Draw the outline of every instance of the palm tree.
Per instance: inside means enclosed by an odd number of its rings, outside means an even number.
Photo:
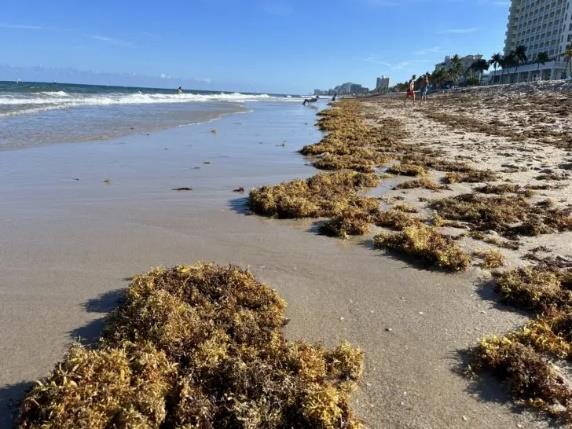
[[[520,45],[516,47],[516,48],[513,52],[514,59],[515,73],[518,72],[518,67],[521,65],[526,64],[526,63],[528,59],[526,54],[527,50],[526,46]],[[517,82],[518,80],[518,75],[517,77]]]
[[[499,61],[499,66],[501,67],[502,73],[501,71],[500,83],[502,84],[503,79],[505,71],[505,70],[507,67],[507,60],[505,56],[502,56],[500,60]]]
[[[434,71],[431,75],[430,79],[433,84],[437,86],[440,86],[444,84],[447,80],[447,72],[442,68],[434,70]]]
[[[483,73],[489,69],[489,62],[483,59],[480,59],[473,62],[470,67],[471,70],[479,74],[479,83],[483,82],[482,81]]]
[[[515,72],[518,67],[519,63],[519,60],[517,56],[516,51],[512,51],[505,55],[504,60],[505,66],[502,68],[506,67],[510,72],[511,67],[515,67]],[[509,79],[509,84],[510,82],[510,77]]]
[[[563,54],[563,56],[568,58],[568,66],[571,78],[572,76],[572,43],[570,43],[566,48],[566,49]]]
[[[495,72],[495,76],[498,67],[501,66],[501,61],[502,63],[503,58],[502,54],[498,53],[495,53],[491,58],[489,61],[489,64],[493,66]]]
[[[520,45],[519,44],[514,51],[514,55],[519,65],[524,64],[528,61],[527,54],[526,55],[527,50],[526,46]]]
[[[451,79],[455,84],[457,81],[463,73],[464,72],[463,68],[463,64],[458,54],[455,54],[451,59],[450,64],[448,68],[448,73]]]
[[[550,60],[550,59],[547,53],[545,52],[539,52],[536,57],[535,62],[538,66],[537,71],[539,71],[540,66],[543,65]],[[542,75],[539,72],[539,77],[540,79]]]

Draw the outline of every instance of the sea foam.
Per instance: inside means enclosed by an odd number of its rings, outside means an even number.
[[[292,102],[292,98],[270,96],[266,94],[255,95],[238,93],[219,93],[205,94],[187,93],[177,94],[155,93],[108,93],[92,94],[70,93],[63,91],[45,91],[41,92],[15,94],[11,93],[0,93],[0,116],[22,113],[27,113],[45,110],[83,106],[99,106],[122,105],[177,103],[229,102],[256,102],[261,101]],[[11,109],[1,109],[3,106],[11,106]]]

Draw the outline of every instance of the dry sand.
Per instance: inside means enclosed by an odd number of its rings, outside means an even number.
[[[440,152],[443,160],[467,164],[477,170],[490,170],[498,175],[498,179],[487,183],[494,184],[508,183],[520,186],[523,190],[528,186],[549,188],[533,190],[530,204],[550,200],[555,208],[572,213],[572,83],[554,83],[515,85],[508,88],[498,86],[431,95],[428,102],[405,105],[401,97],[382,97],[363,103],[371,121],[375,122],[384,117],[399,119],[403,122],[409,135],[403,143]],[[528,264],[526,257],[534,248],[543,247],[537,256],[557,260],[562,264],[572,265],[572,231],[531,237],[519,237],[520,246],[518,250],[500,249],[508,262],[506,268]],[[387,182],[382,197],[388,204],[403,203],[414,207],[428,218],[434,213],[428,208],[428,201],[474,192],[486,183],[457,183],[449,185],[449,189],[436,192],[423,189],[392,190],[390,186],[409,180],[408,178],[395,178]],[[470,251],[499,248],[467,237],[458,242]],[[439,183],[446,173],[430,170],[429,177]],[[457,235],[467,231],[463,228],[448,228],[447,233]]]
[[[0,362],[0,427],[9,427],[8,403],[19,398],[32,380],[47,375],[74,337],[92,340],[98,336],[105,313],[112,309],[127,277],[154,267],[202,260],[246,265],[260,278],[275,288],[289,302],[287,336],[332,344],[346,338],[366,351],[366,370],[355,408],[371,428],[484,428],[545,426],[528,414],[514,413],[503,389],[494,381],[473,385],[457,371],[461,361],[459,353],[485,334],[506,331],[522,323],[525,318],[496,303],[488,292],[479,287],[484,273],[476,269],[453,275],[423,269],[371,249],[367,240],[344,241],[314,235],[311,222],[270,220],[244,214],[245,196],[231,192],[239,186],[249,188],[316,173],[295,150],[320,138],[313,126],[315,111],[301,106],[281,105],[220,119],[216,122],[93,144],[73,144],[0,153]],[[193,187],[190,192],[175,192],[172,187]]]

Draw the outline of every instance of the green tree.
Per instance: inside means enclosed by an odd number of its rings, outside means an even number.
[[[489,62],[484,59],[480,59],[475,61],[471,64],[470,69],[477,74],[478,74],[479,78],[479,85],[482,81],[483,73],[489,69]]]
[[[446,70],[442,68],[433,71],[430,78],[431,81],[435,86],[440,87],[447,81],[448,77]]]
[[[550,60],[550,59],[547,53],[545,52],[541,52],[536,55],[535,63],[538,65],[537,70],[538,72],[539,70],[541,65],[543,65]],[[541,81],[542,76],[540,73],[539,76],[539,77]]]
[[[564,57],[568,58],[568,62],[569,76],[571,76],[572,78],[572,43],[570,43],[566,48],[566,49],[563,54]]]
[[[528,59],[527,54],[527,50],[526,46],[520,45],[516,47],[516,49],[509,54],[510,58],[510,62],[515,69],[515,73],[518,72],[518,68],[519,66],[527,63]],[[518,75],[517,80],[518,82]]]
[[[500,83],[502,83],[506,68],[507,70],[509,66],[509,61],[508,61],[506,56],[502,56],[500,60],[499,59],[499,64],[502,70],[501,75]]]
[[[518,65],[520,65],[525,64],[528,60],[527,54],[527,50],[526,46],[520,45],[519,44],[514,51],[514,55]]]
[[[506,55],[504,57],[504,65],[503,69],[506,68],[510,73],[510,69],[514,67],[516,72],[519,64],[519,61],[515,51],[511,51]],[[510,78],[509,81],[510,83]]]
[[[451,80],[456,83],[463,74],[464,72],[463,64],[459,56],[460,55],[455,54],[451,59],[448,69],[448,74]]]
[[[498,68],[499,67],[500,67],[503,60],[503,58],[502,54],[498,53],[495,53],[491,58],[489,61],[489,64],[493,66],[495,72],[495,76]]]

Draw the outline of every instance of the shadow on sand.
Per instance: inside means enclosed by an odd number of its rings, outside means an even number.
[[[482,300],[492,303],[493,307],[497,310],[504,312],[516,313],[522,316],[533,317],[533,313],[524,309],[513,306],[507,304],[503,304],[500,300],[499,296],[495,289],[496,284],[494,279],[492,280],[486,281],[480,284],[477,289],[477,293]]]
[[[251,215],[252,213],[249,207],[248,200],[250,199],[247,197],[240,197],[242,198],[237,198],[230,200],[229,205],[230,209],[236,213],[246,215]]]
[[[548,420],[539,415],[532,413],[530,409],[521,404],[515,402],[510,390],[510,386],[500,381],[498,376],[490,371],[481,372],[476,376],[467,371],[469,370],[471,361],[471,350],[458,350],[452,357],[455,362],[453,370],[456,374],[464,379],[469,381],[466,391],[481,402],[500,404],[511,409],[511,411],[518,415],[526,414],[528,420],[542,424],[542,427],[557,428],[562,427],[559,423],[554,420]]]
[[[0,428],[4,428],[7,429],[13,427],[14,425],[18,410],[20,401],[24,397],[25,393],[31,389],[34,383],[30,382],[20,382],[20,383],[8,385],[0,388]]]
[[[88,301],[82,305],[86,312],[101,314],[101,318],[92,321],[86,325],[78,328],[70,332],[70,337],[75,340],[85,345],[92,345],[96,343],[100,337],[104,328],[106,316],[120,304],[124,296],[125,289],[118,289],[103,294],[96,298],[88,300]]]
[[[436,264],[422,258],[391,249],[380,249],[375,247],[374,244],[373,239],[365,239],[358,244],[368,249],[375,251],[378,255],[386,257],[392,260],[404,263],[403,269],[414,269],[439,273],[451,274],[451,271],[437,266]]]
[[[92,345],[96,343],[102,334],[105,323],[105,319],[108,314],[115,309],[124,297],[125,289],[119,289],[100,295],[99,297],[89,300],[82,305],[86,312],[101,314],[101,317],[85,325],[70,332],[69,335],[74,341],[78,341],[85,345]],[[18,410],[21,402],[25,395],[35,384],[29,381],[24,381],[19,383],[0,387],[0,428],[7,429],[14,426]]]

